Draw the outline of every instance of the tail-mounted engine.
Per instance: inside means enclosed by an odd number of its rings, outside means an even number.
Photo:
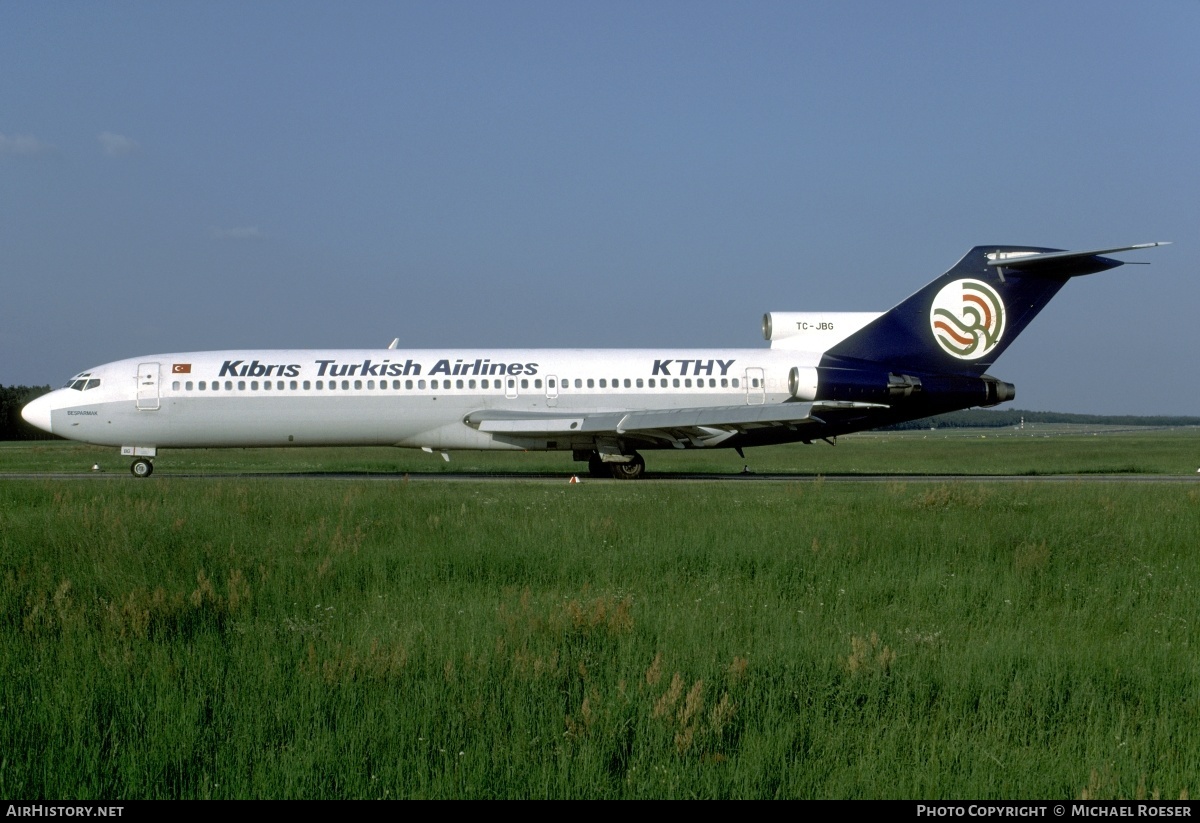
[[[846,401],[896,406],[918,401],[931,406],[955,406],[962,408],[977,406],[990,406],[1016,399],[1015,386],[988,375],[979,377],[954,375],[916,375],[892,372],[826,367],[807,368],[794,366],[789,373],[789,393],[796,400]]]
[[[793,349],[817,352],[823,351],[847,338],[880,316],[878,312],[771,312],[763,315],[762,328],[764,339],[770,342],[772,349]]]

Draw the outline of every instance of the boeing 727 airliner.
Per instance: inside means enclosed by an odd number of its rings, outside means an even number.
[[[945,412],[1013,400],[1015,387],[985,372],[1069,279],[1123,265],[1104,255],[1164,245],[1148,244],[1075,252],[1025,246],[978,246],[937,279],[885,313],[770,312],[763,319],[763,333],[770,346],[762,349],[646,350],[399,350],[270,350],[152,354],[97,366],[73,377],[65,387],[31,401],[21,413],[34,426],[69,439],[120,447],[137,477],[149,477],[159,448],[388,445],[443,452],[472,449],[568,450],[596,476],[635,479],[644,473],[643,451],[658,449],[731,448],[818,440]]]

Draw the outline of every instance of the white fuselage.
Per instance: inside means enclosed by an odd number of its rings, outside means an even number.
[[[145,448],[257,446],[386,445],[432,449],[593,449],[594,435],[522,433],[522,423],[479,425],[466,420],[471,413],[560,414],[686,409],[771,404],[806,398],[789,392],[788,374],[798,368],[814,375],[820,353],[770,349],[646,350],[399,350],[277,350],[168,353],[117,361],[84,372],[65,387],[36,400],[24,411],[27,419],[55,434],[88,443]]]

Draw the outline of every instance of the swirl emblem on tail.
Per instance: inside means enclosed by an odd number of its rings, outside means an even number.
[[[972,279],[961,279],[949,283],[938,292],[931,305],[930,320],[932,333],[939,346],[950,355],[963,360],[975,360],[991,352],[1001,341],[1005,329],[1006,313],[1004,304],[998,293],[986,283]]]

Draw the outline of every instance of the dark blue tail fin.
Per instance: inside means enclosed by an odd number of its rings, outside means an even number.
[[[1158,246],[1166,243],[1152,243],[1078,252],[1023,246],[976,246],[949,271],[825,353],[820,366],[833,369],[860,369],[871,363],[895,372],[981,376],[1070,278],[1116,268],[1124,263],[1100,255]]]

